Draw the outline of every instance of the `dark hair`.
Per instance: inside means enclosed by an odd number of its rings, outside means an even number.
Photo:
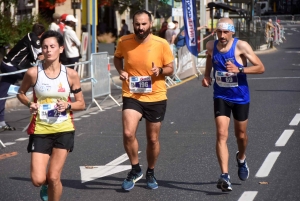
[[[133,21],[135,17],[135,15],[146,14],[147,14],[151,23],[152,19],[151,13],[145,10],[140,10],[136,11],[133,15]]]
[[[49,30],[45,32],[42,36],[40,40],[42,45],[43,43],[43,41],[48,38],[52,37],[56,38],[57,42],[58,42],[59,46],[63,46],[64,44],[63,36],[58,32],[57,31]]]
[[[173,23],[175,24],[179,24],[177,23],[179,22],[174,20]]]
[[[32,32],[36,34],[38,36],[40,36],[44,31],[45,33],[45,28],[43,24],[37,23],[35,24],[34,24],[32,28]]]

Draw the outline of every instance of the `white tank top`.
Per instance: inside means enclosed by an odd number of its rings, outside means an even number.
[[[39,107],[38,114],[33,116],[30,125],[28,129],[28,134],[54,134],[54,133],[70,131],[74,130],[74,125],[72,119],[72,112],[66,111],[59,113],[56,108],[56,104],[59,99],[63,101],[70,102],[70,85],[68,81],[67,72],[65,65],[61,65],[61,70],[59,74],[56,78],[50,78],[46,75],[44,70],[42,64],[39,64],[37,68],[38,68],[38,72],[36,84],[33,86],[34,98],[34,102],[38,103]]]

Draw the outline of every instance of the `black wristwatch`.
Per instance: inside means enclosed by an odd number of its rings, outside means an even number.
[[[163,72],[163,68],[159,68],[159,74],[162,74]]]
[[[240,73],[244,73],[244,67],[240,67],[238,68],[239,72]]]
[[[67,110],[69,110],[70,112],[71,108],[71,104],[69,102],[68,105],[66,109]]]

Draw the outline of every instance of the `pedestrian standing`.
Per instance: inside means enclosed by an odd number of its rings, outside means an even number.
[[[72,111],[83,110],[85,107],[85,103],[81,89],[79,76],[75,70],[66,67],[59,62],[59,56],[63,49],[63,38],[61,34],[55,31],[50,30],[45,32],[41,39],[42,48],[42,52],[44,56],[44,61],[37,66],[31,68],[27,70],[17,96],[21,103],[28,106],[31,114],[30,123],[26,132],[30,135],[27,151],[31,153],[31,179],[34,186],[41,187],[40,192],[40,196],[43,201],[47,200],[56,201],[60,200],[62,192],[61,174],[64,164],[69,152],[72,152],[74,145],[74,135],[75,131]],[[32,87],[33,89],[33,100],[31,100],[24,94]],[[70,93],[74,94],[75,101],[71,102]]]
[[[60,28],[59,24],[60,26],[60,21],[61,15],[57,13],[54,13],[52,16],[53,21],[52,22],[49,26],[49,30],[52,30],[60,32]]]
[[[64,33],[63,35],[65,46],[65,53],[67,58],[68,64],[73,66],[68,66],[73,69],[74,69],[74,64],[77,62],[79,62],[80,52],[80,47],[81,43],[74,30],[73,30],[78,20],[72,15],[68,15],[66,18],[65,23]]]
[[[217,32],[218,40],[207,42],[206,46],[207,52],[207,57],[204,78],[201,83],[205,87],[209,87],[212,80],[210,76],[213,67],[213,76],[215,80],[213,87],[214,91],[213,95],[214,105],[214,112],[216,128],[216,151],[221,173],[220,177],[217,183],[217,187],[223,191],[232,191],[232,188],[228,169],[229,157],[229,153],[227,145],[228,133],[231,113],[233,114],[234,122],[235,136],[237,140],[238,150],[235,157],[238,165],[238,176],[240,180],[245,181],[249,176],[249,169],[246,160],[246,156],[245,154],[248,140],[247,129],[250,100],[248,83],[247,82],[247,74],[262,74],[265,70],[264,66],[259,58],[254,53],[250,45],[246,42],[232,37],[235,32],[233,21],[228,18],[222,18],[218,21],[217,28]],[[251,62],[252,66],[247,66],[247,59]]]
[[[165,38],[168,42],[170,44],[174,44],[175,39],[177,35],[175,33],[175,29],[176,27],[174,23],[173,22],[169,22],[167,28],[169,29],[167,29],[165,34]]]
[[[127,35],[128,33],[128,25],[126,23],[125,19],[122,19],[121,24],[122,22],[122,26],[119,34],[119,38],[120,37],[124,35]]]
[[[173,75],[173,56],[170,47],[166,40],[151,34],[152,22],[151,14],[145,10],[139,10],[133,16],[133,20],[134,34],[127,35],[120,38],[114,56],[114,64],[123,82],[122,87],[123,106],[122,111],[123,133],[123,144],[132,166],[132,168],[127,177],[122,184],[123,190],[131,190],[136,182],[144,176],[139,163],[138,152],[138,142],[136,136],[136,131],[141,118],[146,118],[147,157],[148,167],[146,173],[146,177],[147,187],[155,190],[158,186],[154,173],[154,169],[160,150],[159,136],[162,122],[165,114],[167,103],[165,76]]]
[[[32,31],[24,36],[8,53],[3,59],[1,63],[0,69],[2,73],[9,73],[24,69],[30,68],[38,59],[42,61],[43,57],[41,54],[40,38],[44,32],[46,28],[41,24],[37,23],[32,26]],[[15,84],[19,80],[23,80],[24,73],[16,73],[18,74],[13,74],[2,77],[0,81],[0,98],[5,98],[8,96],[7,93],[10,86]],[[0,102],[0,129],[5,130],[15,130],[15,128],[9,125],[5,121],[5,107],[6,99],[2,99]]]

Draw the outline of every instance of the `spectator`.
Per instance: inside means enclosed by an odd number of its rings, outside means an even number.
[[[74,64],[77,62],[79,62],[80,52],[80,47],[81,43],[72,27],[75,27],[77,21],[78,21],[73,15],[69,15],[66,17],[65,24],[65,30],[63,35],[65,46],[65,52],[67,59],[69,65]],[[72,66],[69,67],[73,69],[74,69],[74,65]]]
[[[128,31],[128,25],[126,23],[125,19],[122,19],[121,24],[122,22],[122,26],[120,31],[119,36],[120,37],[124,35],[127,35]]]
[[[173,22],[169,22],[167,28],[166,32],[165,33],[165,38],[168,42],[170,44],[174,44],[174,43],[176,36],[174,31],[175,31],[176,26]]]
[[[56,13],[55,12],[52,16],[53,21],[49,26],[49,30],[51,30],[55,31],[60,32],[60,25],[59,27],[60,22],[60,18],[61,18],[60,14]]]
[[[174,31],[176,36],[179,34],[180,30],[178,26],[178,21],[173,21],[174,25],[175,23],[175,27]]]
[[[165,34],[167,29],[168,23],[169,22],[164,21],[166,22],[163,22],[160,30],[159,31],[158,36],[162,38],[165,38]]]
[[[268,19],[270,20],[266,23],[265,33],[266,37],[266,41],[268,44],[269,38],[274,36],[274,31],[275,27],[272,22],[272,19]]]
[[[65,22],[66,18],[68,15],[69,14],[62,14],[61,16],[59,25],[61,34],[63,35],[65,26]]]
[[[32,63],[35,63],[38,59],[43,61],[43,57],[41,54],[40,38],[44,32],[46,28],[41,24],[37,23],[32,26],[32,32],[25,35],[9,52],[4,58],[1,64],[0,69],[2,73],[8,73],[32,67]],[[24,73],[17,73],[19,74],[14,74],[2,77],[0,81],[0,98],[4,98],[7,97],[7,93],[10,86],[14,84],[19,80],[23,79]],[[15,130],[15,128],[9,125],[5,121],[5,107],[6,99],[0,101],[0,129],[7,130]]]

